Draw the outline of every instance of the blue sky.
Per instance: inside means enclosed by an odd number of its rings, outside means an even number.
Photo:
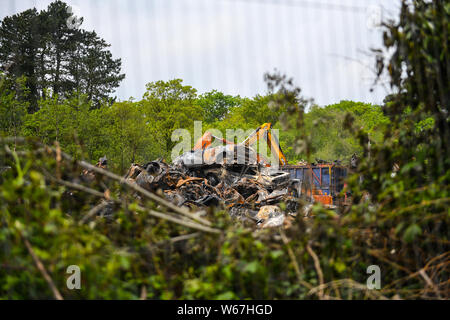
[[[374,76],[372,71],[374,58],[369,49],[381,47],[381,29],[375,25],[379,17],[383,19],[394,18],[398,12],[400,4],[398,0],[169,0],[67,0],[77,15],[84,17],[83,28],[95,31],[110,44],[114,57],[122,58],[122,70],[127,75],[116,93],[119,99],[141,98],[148,82],[178,78],[202,92],[216,89],[225,93],[250,97],[267,91],[262,74],[275,69],[294,78],[295,83],[301,87],[303,95],[314,100],[321,105],[331,104],[346,99],[376,103],[380,103],[389,91],[387,84],[377,86],[370,92]],[[41,10],[46,8],[51,0],[2,0],[0,18],[34,7]]]

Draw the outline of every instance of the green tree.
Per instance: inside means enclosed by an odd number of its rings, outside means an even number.
[[[272,95],[268,94],[269,95],[257,95],[252,98],[245,98],[241,100],[241,104],[233,109],[233,112],[228,121],[230,125],[236,121],[238,125],[242,125],[243,128],[255,128],[266,122],[275,123],[279,120],[280,115],[283,113],[284,109],[275,109],[270,107],[269,103],[272,99]]]
[[[59,102],[57,96],[53,96],[55,97],[39,100],[39,111],[27,117],[25,124],[25,131],[28,135],[37,136],[46,143],[51,144],[55,141],[63,144],[67,140],[66,135],[74,133],[74,123],[71,114],[70,106],[63,102]]]
[[[409,273],[405,270],[421,270],[442,257],[447,265],[448,260],[443,253],[448,252],[449,192],[450,169],[449,102],[450,38],[448,32],[450,16],[450,4],[446,1],[428,1],[417,0],[402,2],[399,20],[385,23],[384,45],[393,54],[386,58],[387,64],[381,54],[377,59],[378,73],[388,72],[395,93],[387,97],[383,106],[383,113],[391,120],[384,133],[383,144],[379,144],[370,150],[371,157],[368,158],[367,137],[363,131],[357,132],[365,155],[359,167],[358,175],[364,177],[362,184],[356,175],[350,179],[350,185],[354,198],[354,215],[365,216],[377,236],[371,252],[377,252],[378,261],[386,262],[397,267],[386,269],[384,277],[399,278]],[[439,282],[449,278],[448,270],[434,268],[432,282]],[[402,282],[409,288],[421,287],[421,278],[413,277],[410,282]],[[389,247],[398,247],[396,255],[391,255],[382,240],[389,238],[391,243]],[[435,289],[434,293],[423,293],[422,297],[432,296],[439,297],[439,291]],[[367,198],[371,199],[368,207]]]
[[[203,120],[203,112],[202,107],[198,105],[196,90],[190,86],[184,86],[181,79],[175,79],[166,82],[162,81],[154,82],[147,84],[147,90],[144,95],[143,99],[140,103],[142,108],[142,115],[147,121],[152,134],[152,138],[156,140],[159,146],[159,155],[168,158],[173,147],[177,143],[172,141],[171,137],[174,130],[181,128],[193,131],[195,120]]]
[[[33,112],[37,110],[37,102],[39,97],[37,79],[38,68],[36,64],[37,60],[37,54],[41,38],[39,32],[39,17],[36,9],[30,9],[25,11],[3,19],[0,26],[0,70],[6,71],[6,76],[11,79],[10,83],[14,84],[16,80],[22,77],[26,77],[26,85],[29,91],[28,101],[30,102],[28,111]]]
[[[23,122],[27,112],[28,105],[21,96],[29,94],[25,85],[26,81],[25,77],[18,78],[15,85],[10,85],[8,79],[1,74],[0,75],[0,133],[7,135],[16,137],[20,135]],[[17,91],[9,89],[12,87],[17,87]]]
[[[379,72],[387,71],[391,78],[391,85],[398,92],[387,97],[383,110],[391,122],[384,136],[384,144],[375,150],[376,161],[366,163],[366,169],[377,171],[378,175],[370,175],[366,187],[375,194],[379,194],[386,186],[385,176],[390,176],[394,163],[403,168],[392,182],[401,179],[408,189],[418,188],[431,182],[441,180],[444,185],[448,184],[450,164],[450,148],[449,103],[450,81],[448,72],[450,57],[450,39],[447,30],[450,13],[450,5],[445,1],[428,2],[419,0],[409,4],[403,1],[399,21],[386,24],[384,35],[384,45],[393,52],[386,65],[379,63]],[[379,62],[385,61],[378,57]]]
[[[104,146],[108,145],[105,139],[101,139],[102,144],[95,143],[100,135],[106,136],[107,134],[101,125],[104,124],[104,116],[92,111],[91,103],[85,95],[74,95],[66,99],[59,99],[57,95],[39,100],[39,110],[33,114],[26,115],[22,129],[22,134],[29,136],[38,137],[46,143],[51,144],[56,140],[67,153],[75,154],[81,151],[80,146],[81,144],[90,157],[104,151]],[[92,150],[96,148],[99,152]]]
[[[94,106],[98,107],[103,99],[112,102],[110,95],[125,76],[120,74],[121,64],[121,59],[113,59],[111,53],[106,49],[110,46],[94,32],[85,31],[79,27],[69,27],[68,22],[71,15],[66,4],[61,1],[55,1],[50,4],[47,9],[38,13],[35,9],[25,11],[19,14],[4,18],[0,26],[0,66],[4,69],[8,69],[9,76],[15,79],[24,75],[27,79],[27,86],[30,91],[29,99],[30,105],[29,112],[34,112],[38,110],[38,99],[41,97],[45,98],[48,93],[64,98],[70,97],[75,90],[80,94],[85,94],[94,102]]]
[[[336,159],[343,160],[348,160],[353,153],[361,154],[363,150],[358,140],[351,131],[346,130],[346,123],[351,122],[354,127],[363,130],[372,145],[382,143],[384,130],[388,122],[388,118],[384,116],[380,106],[360,102],[346,101],[342,101],[336,104],[320,107],[316,105],[312,106],[305,115],[305,125],[304,130],[310,138],[311,144],[311,160],[317,158],[331,161]],[[295,132],[289,136],[295,136]],[[302,157],[306,157],[303,153]],[[292,151],[292,148],[287,149]],[[291,143],[286,144],[291,145]]]
[[[236,143],[242,142],[246,137],[249,134],[258,127],[264,123],[269,122],[273,124],[276,124],[284,109],[275,109],[270,107],[269,103],[271,100],[271,95],[261,96],[263,95],[257,95],[253,98],[240,98],[240,103],[230,108],[229,111],[223,120],[212,123],[211,126],[222,131],[223,136],[225,137],[227,129],[242,129],[243,136],[236,139]],[[258,143],[252,146],[258,150]]]
[[[115,102],[106,112],[106,115],[110,121],[109,127],[107,128],[111,143],[105,154],[107,154],[117,168],[122,174],[130,165],[130,163],[138,162],[142,163],[153,159],[158,154],[156,150],[150,128],[151,122],[143,114],[142,109],[139,103],[130,101]]]
[[[241,98],[238,96],[235,97],[230,95],[226,95],[216,90],[212,90],[203,94],[198,97],[198,103],[203,109],[203,117],[205,122],[210,123],[223,120],[229,112],[231,108],[236,106],[241,103]]]

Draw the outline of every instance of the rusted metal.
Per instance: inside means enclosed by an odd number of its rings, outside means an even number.
[[[320,163],[295,165],[288,165],[280,167],[281,171],[289,172],[291,179],[297,180],[301,185],[301,194],[309,198],[315,202],[319,202],[328,207],[340,206],[348,203],[347,194],[343,192],[345,186],[345,179],[348,173],[348,168],[339,164],[333,163],[324,163],[321,160]]]
[[[257,157],[247,156],[243,165],[234,157],[229,157],[232,161],[217,161],[217,153],[214,161],[205,161],[195,164],[192,157],[201,156],[204,161],[204,150],[198,150],[183,155],[170,164],[160,161],[153,161],[143,165],[133,163],[124,179],[154,193],[160,190],[168,200],[178,206],[198,207],[221,206],[229,211],[234,216],[256,222],[260,228],[274,227],[283,224],[285,214],[289,212],[293,214],[297,211],[298,201],[293,186],[294,182],[289,179],[289,173],[276,170],[258,165],[253,161]],[[262,208],[277,206],[276,215],[271,215],[265,218],[254,215]],[[286,212],[282,212],[278,205],[282,202],[287,203]],[[226,147],[237,148],[250,149],[243,146],[229,145]],[[226,148],[219,151],[227,151]]]

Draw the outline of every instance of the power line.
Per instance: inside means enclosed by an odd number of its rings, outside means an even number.
[[[330,10],[351,12],[360,13],[366,13],[367,7],[347,5],[332,3],[314,1],[302,0],[224,0],[222,1],[235,2],[239,2],[254,3],[276,5],[281,5],[297,7],[302,7],[320,10]]]

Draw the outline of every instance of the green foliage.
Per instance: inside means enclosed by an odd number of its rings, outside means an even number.
[[[399,22],[387,25],[384,35],[384,42],[387,48],[391,48],[394,52],[385,69],[391,76],[391,84],[400,93],[387,97],[383,111],[389,117],[391,122],[384,134],[384,144],[372,150],[376,161],[364,162],[361,169],[368,174],[363,188],[373,194],[393,197],[388,207],[399,207],[406,204],[404,198],[386,194],[386,189],[397,188],[403,193],[408,193],[412,190],[429,186],[437,181],[447,186],[450,166],[450,139],[448,111],[448,97],[449,87],[448,74],[442,71],[449,67],[449,35],[441,31],[448,22],[450,13],[444,1],[428,2],[415,0],[412,6],[403,3]],[[428,195],[419,192],[408,205],[428,199]],[[400,171],[395,175],[391,175],[394,164],[400,167]],[[446,198],[448,190],[444,188],[439,196]],[[430,208],[423,208],[424,213],[431,213]],[[406,73],[401,76],[402,69]],[[378,67],[383,68],[382,64]]]
[[[141,162],[159,155],[155,150],[157,146],[151,138],[151,131],[146,119],[142,114],[142,109],[138,103],[128,101],[115,103],[110,107],[103,107],[99,109],[93,109],[85,96],[75,96],[67,100],[60,102],[57,97],[39,100],[40,107],[38,112],[27,115],[22,131],[24,135],[38,137],[44,142],[52,145],[55,140],[67,152],[76,155],[81,153],[94,161],[103,156],[107,156],[112,169],[124,172],[132,162]]]
[[[105,105],[98,108],[92,108],[92,104],[86,95],[74,95],[64,100],[56,96],[39,100],[39,111],[29,115],[23,115],[16,128],[16,132],[29,136],[40,137],[44,143],[51,144],[57,140],[63,149],[71,154],[84,153],[87,158],[95,161],[100,157],[106,155],[113,169],[123,173],[131,162],[143,162],[160,157],[170,161],[170,153],[175,143],[172,139],[172,132],[177,129],[187,129],[192,135],[194,120],[203,120],[206,97],[197,98],[196,89],[183,85],[180,79],[165,82],[161,81],[148,84],[148,89],[142,100],[117,102],[110,106]],[[280,130],[280,143],[291,164],[307,156],[304,152],[298,152],[296,145],[299,135],[303,134],[310,140],[312,160],[319,158],[330,160],[337,159],[347,159],[354,153],[362,153],[362,147],[352,133],[344,129],[345,119],[350,116],[355,126],[364,128],[371,140],[372,144],[380,143],[383,129],[389,121],[382,115],[380,107],[362,103],[343,101],[338,104],[323,107],[313,106],[304,117],[304,126],[300,129],[283,130],[282,123],[278,120],[285,110],[271,107],[270,102],[275,97],[271,94],[252,98],[233,98],[227,102],[235,105],[229,108],[223,120],[203,123],[203,130],[214,128],[221,130],[225,138],[227,129],[243,129],[243,136],[235,142],[241,142],[247,134],[263,123],[270,122],[275,124],[274,128]],[[11,93],[8,101],[3,104],[6,110],[10,106],[15,107],[18,103]],[[209,99],[221,99],[226,96],[216,91],[213,97],[207,93]],[[421,128],[426,128],[430,121],[421,123]]]
[[[14,86],[12,86],[2,73],[0,75],[0,134],[1,134],[17,137],[20,133],[21,129],[28,107],[28,103],[23,102],[23,97],[27,95],[28,92],[25,86],[26,79],[24,77],[17,79],[15,84],[16,90],[9,89]]]
[[[351,131],[346,130],[345,125],[347,121],[351,121],[353,126],[361,128],[370,139],[372,145],[374,145],[382,143],[382,133],[389,121],[383,114],[381,107],[365,103],[349,101],[341,101],[340,103],[321,107],[314,104],[304,116],[304,124],[301,129],[308,138],[310,144],[311,160],[317,159],[324,159],[330,161],[337,159],[347,162],[352,154],[361,154],[363,149],[358,140]],[[295,143],[300,134],[298,129],[292,129],[283,132],[280,138],[280,144],[287,146],[283,149],[288,159],[293,163],[301,159],[306,159],[308,155],[304,152],[297,154],[295,148]]]
[[[203,111],[203,118],[206,123],[210,124],[219,121],[223,120],[228,113],[229,113],[231,108],[236,106],[241,103],[241,98],[238,96],[234,97],[230,95],[226,95],[216,90],[212,90],[203,94],[198,97],[198,104],[202,107]]]
[[[184,86],[181,79],[175,79],[166,82],[160,81],[147,84],[147,89],[140,103],[142,107],[143,114],[148,120],[148,124],[151,129],[153,139],[157,142],[160,156],[170,159],[170,153],[176,142],[172,142],[172,132],[177,129],[186,129],[193,133],[194,121],[203,119],[203,112],[202,107],[198,104],[196,90],[190,86]]]
[[[32,169],[33,164],[39,161],[28,158],[21,161],[16,157],[13,179],[6,178],[0,189],[1,207],[1,225],[0,234],[2,245],[0,276],[3,281],[0,290],[2,297],[7,297],[11,299],[52,297],[47,284],[41,276],[24,244],[24,239],[28,239],[38,258],[43,260],[50,273],[57,276],[53,279],[58,285],[63,296],[75,298],[93,298],[98,297],[98,288],[105,287],[111,288],[105,292],[104,298],[133,298],[133,295],[121,289],[126,286],[119,278],[114,278],[125,269],[119,262],[123,254],[115,250],[108,238],[95,232],[91,227],[85,226],[80,227],[73,219],[68,219],[65,211],[60,207],[54,207],[54,203],[62,200],[64,195],[63,189],[46,187],[46,183],[42,174]],[[85,289],[82,295],[63,286],[67,265],[78,264],[81,260],[80,266],[84,276],[83,285]],[[97,283],[98,287],[84,286],[91,281]],[[28,200],[20,204],[22,198]],[[97,273],[93,270],[102,271]]]
[[[51,89],[51,95],[67,98],[71,96],[74,91],[87,96],[94,106],[99,106],[102,101],[107,100],[112,103],[111,95],[125,76],[120,74],[121,64],[121,59],[113,59],[111,53],[106,49],[110,46],[94,32],[83,30],[79,26],[69,27],[70,15],[67,4],[61,1],[54,1],[46,9],[39,12],[34,8],[5,18],[1,21],[0,30],[0,63],[1,69],[8,70],[8,76],[14,81],[21,77],[26,77],[26,86],[29,91],[27,98],[30,113],[37,111],[39,107],[38,102],[39,98],[46,98]],[[80,26],[83,18],[79,18]]]
[[[216,121],[212,126],[220,130],[225,134],[225,129],[241,129],[246,130],[251,129],[255,129],[262,124],[267,122],[276,123],[281,115],[282,110],[274,110],[270,108],[269,103],[271,100],[271,95],[260,96],[262,95],[258,95],[253,98],[241,98],[239,104],[231,108],[228,113],[222,121]]]
[[[31,255],[33,249],[64,298],[133,299],[282,299],[329,298],[345,299],[386,298],[424,299],[449,298],[449,191],[450,167],[448,102],[449,38],[447,30],[450,8],[445,1],[417,1],[402,5],[399,21],[386,24],[384,43],[393,53],[385,70],[382,59],[378,58],[379,73],[388,72],[396,93],[388,97],[382,107],[357,102],[345,101],[321,108],[301,97],[299,88],[294,87],[291,80],[278,74],[266,76],[270,93],[250,99],[231,98],[214,91],[198,98],[195,89],[183,85],[180,79],[149,83],[143,100],[122,102],[92,110],[88,97],[73,95],[64,98],[55,96],[39,99],[40,111],[25,117],[22,132],[35,139],[0,139],[0,159],[9,169],[0,171],[0,299],[52,298],[53,294]],[[144,161],[160,155],[167,156],[172,146],[170,135],[177,128],[192,128],[193,122],[204,118],[212,125],[222,130],[229,128],[253,128],[265,122],[272,122],[282,130],[281,143],[290,159],[321,157],[344,158],[359,150],[362,156],[360,165],[346,181],[353,203],[335,212],[315,204],[308,218],[299,212],[289,229],[255,230],[254,225],[232,220],[223,208],[209,209],[206,217],[221,234],[199,232],[152,216],[141,208],[161,210],[155,203],[136,198],[135,193],[119,182],[100,176],[84,184],[84,191],[55,182],[60,180],[81,184],[78,162],[58,160],[58,152],[43,148],[36,139],[50,143],[57,139],[62,149],[91,160],[104,154],[113,159],[113,169],[121,171],[132,161]],[[21,125],[22,108],[28,107],[20,98],[21,92],[12,90],[19,83],[10,80],[0,92],[2,131],[9,134]],[[100,214],[83,224],[83,219],[99,201],[99,194],[91,190],[102,190],[102,196],[113,200],[111,216]],[[80,266],[82,273],[82,290],[68,290],[66,286],[66,268],[73,264]],[[369,265],[379,265],[382,271],[382,290],[368,290],[365,285]],[[17,153],[7,148],[16,141],[25,145],[17,145]],[[20,27],[27,29],[26,23],[19,19]],[[33,10],[21,16],[34,16]]]
[[[28,117],[31,121],[26,124],[28,128],[32,127],[36,129],[33,133],[40,137],[46,143],[51,143],[54,141],[58,141],[66,142],[72,139],[73,129],[74,129],[72,115],[73,108],[67,104],[59,102],[57,95],[55,97],[40,101],[39,111]]]
[[[157,146],[152,135],[154,131],[147,117],[145,117],[140,103],[127,101],[116,103],[104,111],[102,116],[104,116],[110,121],[109,126],[105,128],[108,134],[111,145],[105,152],[115,164],[120,165],[120,172],[124,172],[129,166],[130,163],[142,163],[159,155],[156,150]]]
[[[188,86],[183,86],[180,79],[166,82],[161,81],[149,84],[143,99],[137,102],[129,101],[117,102],[110,106],[106,105],[96,108],[92,108],[92,104],[86,95],[74,95],[66,99],[61,99],[55,96],[39,100],[39,111],[33,114],[26,115],[23,126],[18,130],[26,136],[39,137],[44,143],[51,144],[55,141],[67,152],[74,155],[80,154],[94,162],[100,157],[106,155],[109,160],[110,168],[123,174],[132,162],[144,162],[160,157],[170,161],[170,153],[175,143],[170,137],[174,129],[183,128],[193,131],[194,120],[202,120],[202,108],[196,104],[196,90]]]
[[[445,1],[414,1],[409,4],[405,1],[402,5],[399,21],[385,24],[384,45],[394,53],[389,58],[387,66],[382,63],[384,59],[378,58],[379,75],[385,70],[391,76],[391,84],[397,93],[386,98],[383,112],[391,120],[383,134],[383,142],[370,150],[371,158],[365,156],[358,170],[363,179],[362,183],[358,183],[359,178],[353,177],[350,181],[350,187],[354,196],[354,212],[365,215],[379,223],[378,235],[390,238],[391,247],[401,242],[399,254],[392,256],[387,248],[380,243],[377,249],[380,259],[402,267],[396,268],[397,274],[405,274],[414,270],[427,269],[433,261],[437,260],[449,251],[449,233],[448,228],[449,216],[450,140],[448,109],[450,88],[448,76],[449,60],[449,50],[450,38],[446,31],[450,15],[450,8]],[[440,283],[449,277],[448,270],[442,269],[436,266],[433,270],[433,281]],[[359,130],[358,134],[366,156],[369,152],[364,133]],[[439,297],[440,287],[433,291]],[[370,205],[366,202],[368,194],[371,198]],[[428,297],[431,293],[423,293],[422,297]],[[396,275],[393,269],[388,275]]]
[[[290,230],[284,231],[263,230],[256,232],[245,225],[236,224],[225,211],[215,210],[209,217],[215,227],[222,229],[222,234],[193,233],[187,229],[165,221],[156,219],[138,209],[133,200],[133,193],[113,182],[102,179],[93,181],[88,187],[97,189],[105,183],[111,192],[111,197],[116,199],[120,196],[123,202],[115,207],[113,217],[97,217],[85,224],[81,220],[96,200],[92,195],[62,187],[47,178],[63,171],[65,180],[77,176],[81,171],[73,162],[56,161],[53,153],[41,153],[30,145],[30,150],[19,158],[15,154],[6,156],[12,167],[4,176],[0,189],[0,261],[2,265],[0,272],[1,283],[0,298],[52,298],[53,294],[23,243],[27,240],[65,299],[136,299],[146,292],[145,298],[158,299],[243,299],[252,298],[263,299],[308,298],[315,295],[308,291],[318,282],[313,260],[306,252],[306,246],[312,246],[321,258],[322,271],[326,279],[349,276],[362,282],[366,275],[359,261],[343,262],[339,259],[347,254],[351,254],[358,243],[356,239],[350,246],[344,230],[332,234],[335,245],[321,247],[319,242],[311,243],[311,239],[320,239],[329,234],[329,229],[339,224],[334,215],[318,214],[317,219],[303,220],[299,215]],[[81,290],[70,290],[66,288],[67,267],[74,264],[81,268]],[[358,290],[349,293],[353,299],[363,296]],[[192,235],[189,239],[174,241],[178,235]],[[279,232],[290,239],[289,243],[280,240]],[[155,208],[155,204],[147,202],[146,208]],[[74,206],[74,196],[77,201],[82,207]],[[291,260],[290,249],[297,260]],[[301,270],[300,278],[296,270]]]

